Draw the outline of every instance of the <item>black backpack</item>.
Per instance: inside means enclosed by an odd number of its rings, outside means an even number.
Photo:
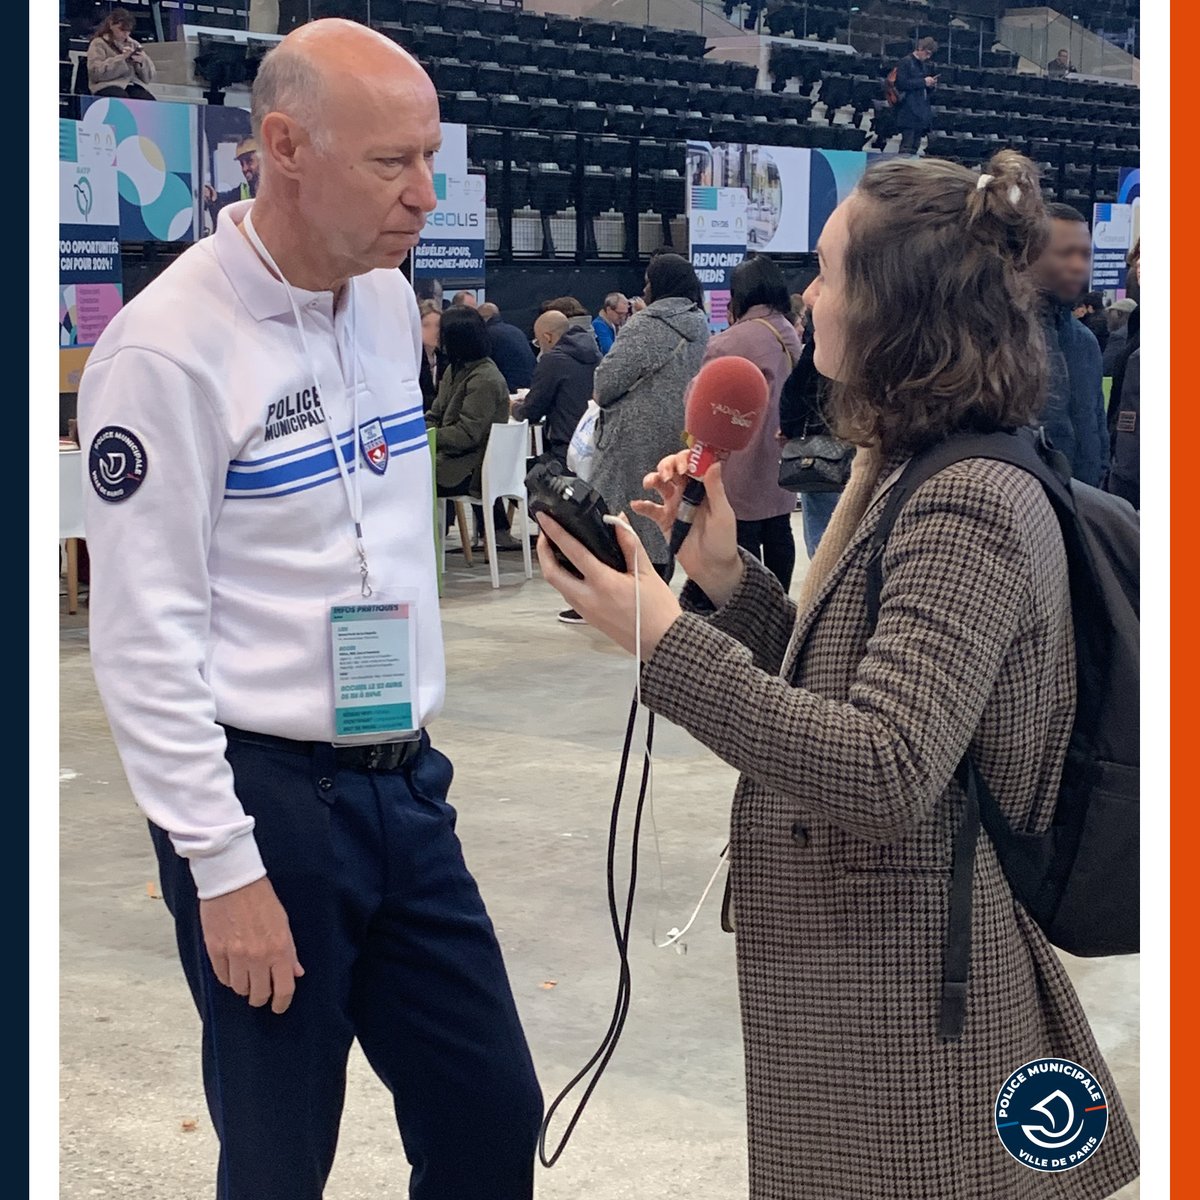
[[[1139,632],[1140,534],[1138,516],[1128,502],[1072,479],[1066,459],[1048,445],[1040,430],[954,436],[911,459],[889,494],[871,543],[868,570],[868,610],[872,630],[877,620],[883,582],[882,559],[886,542],[903,505],[921,484],[956,462],[974,458],[998,460],[1026,470],[1042,483],[1061,526],[1068,563],[1076,653],[1077,707],[1052,824],[1044,835],[1012,830],[969,753],[955,774],[966,795],[963,820],[954,844],[939,1033],[944,1040],[955,1040],[962,1034],[970,956],[971,892],[976,842],[982,820],[1013,892],[1053,944],[1072,954],[1088,957],[1133,953],[1139,950]]]

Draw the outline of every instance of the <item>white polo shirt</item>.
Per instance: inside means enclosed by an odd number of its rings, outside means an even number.
[[[97,683],[134,795],[150,819],[169,833],[178,852],[189,858],[201,898],[224,894],[265,875],[249,819],[235,794],[220,723],[291,739],[329,741],[334,736],[328,604],[359,597],[359,563],[348,501],[323,415],[328,411],[362,495],[365,541],[374,589],[416,596],[418,628],[415,701],[422,726],[439,712],[444,698],[444,662],[434,558],[432,473],[419,384],[420,322],[414,292],[398,270],[378,270],[353,279],[354,341],[351,345],[346,296],[335,311],[333,293],[295,290],[312,361],[305,357],[284,285],[269,272],[236,224],[252,206],[249,200],[222,209],[215,235],[190,248],[113,319],[89,358],[79,391],[79,422],[84,461],[85,524],[91,557],[90,644]],[[350,378],[357,378],[359,427],[379,420],[388,449],[383,468],[368,466],[353,426]]]

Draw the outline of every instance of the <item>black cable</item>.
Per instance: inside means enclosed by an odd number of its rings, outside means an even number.
[[[620,812],[636,721],[638,703],[636,694],[631,705],[610,821],[607,854],[607,891],[610,917],[620,962],[616,999],[608,1027],[597,1049],[549,1106],[539,1133],[538,1157],[544,1167],[553,1167],[564,1151],[600,1078],[614,1054],[624,1026],[631,1000],[631,977],[628,959],[628,949],[637,877],[639,837],[650,773],[654,723],[654,713],[649,714],[642,774],[635,812],[630,853],[630,873],[622,921],[617,903],[615,873],[617,840]],[[549,1127],[558,1108],[594,1068],[595,1072],[588,1084],[553,1154],[547,1156],[546,1145]]]

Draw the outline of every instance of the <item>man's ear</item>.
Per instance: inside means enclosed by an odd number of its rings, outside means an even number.
[[[300,168],[296,158],[300,142],[307,144],[309,140],[290,117],[280,112],[271,112],[263,118],[260,137],[260,155],[271,162],[272,168],[285,177],[294,178],[298,175]]]

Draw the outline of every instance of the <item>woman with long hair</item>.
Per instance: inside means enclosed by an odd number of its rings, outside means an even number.
[[[794,605],[767,569],[737,546],[736,524],[716,467],[679,560],[691,579],[680,600],[643,566],[639,644],[635,646],[635,580],[602,564],[547,517],[538,549],[543,574],[590,623],[642,659],[642,701],[681,726],[742,773],[733,802],[730,867],[746,1060],[751,1200],[1101,1200],[1138,1175],[1137,1147],[1122,1103],[1059,956],[1013,894],[989,839],[979,839],[973,879],[969,978],[954,1027],[941,1025],[951,866],[966,799],[954,775],[968,751],[1012,828],[1041,834],[1052,821],[1077,701],[1068,565],[1058,522],[1039,481],[1009,464],[981,459],[959,461],[913,491],[882,552],[884,586],[876,622],[868,614],[867,568],[882,501],[908,458],[959,433],[1015,430],[1033,422],[1042,405],[1045,350],[1027,269],[1047,236],[1042,194],[1032,162],[1002,150],[981,175],[948,161],[899,159],[873,164],[819,238],[820,275],[809,288],[818,370],[833,382],[829,416],[834,432],[859,446],[850,480]],[[1024,1064],[1050,1056],[1079,1064],[1105,1091],[1107,1131],[1070,1170],[1029,1169],[1000,1144],[993,1113],[1005,1081]],[[685,456],[672,456],[645,482],[663,498],[633,507],[669,531],[679,505]],[[579,580],[558,565],[546,541],[551,537],[582,573]],[[638,544],[619,531],[631,565]]]
[[[132,36],[134,18],[125,8],[115,8],[107,14],[94,33],[87,51],[87,62],[89,89],[93,95],[153,101],[157,98],[145,87],[156,77],[154,64],[142,47]]]
[[[446,309],[440,317],[440,348],[446,363],[433,405],[425,416],[426,426],[437,428],[436,481],[439,495],[480,494],[481,469],[492,426],[509,420],[509,395],[505,380],[489,355],[490,347],[485,324],[477,310],[459,305]]]

